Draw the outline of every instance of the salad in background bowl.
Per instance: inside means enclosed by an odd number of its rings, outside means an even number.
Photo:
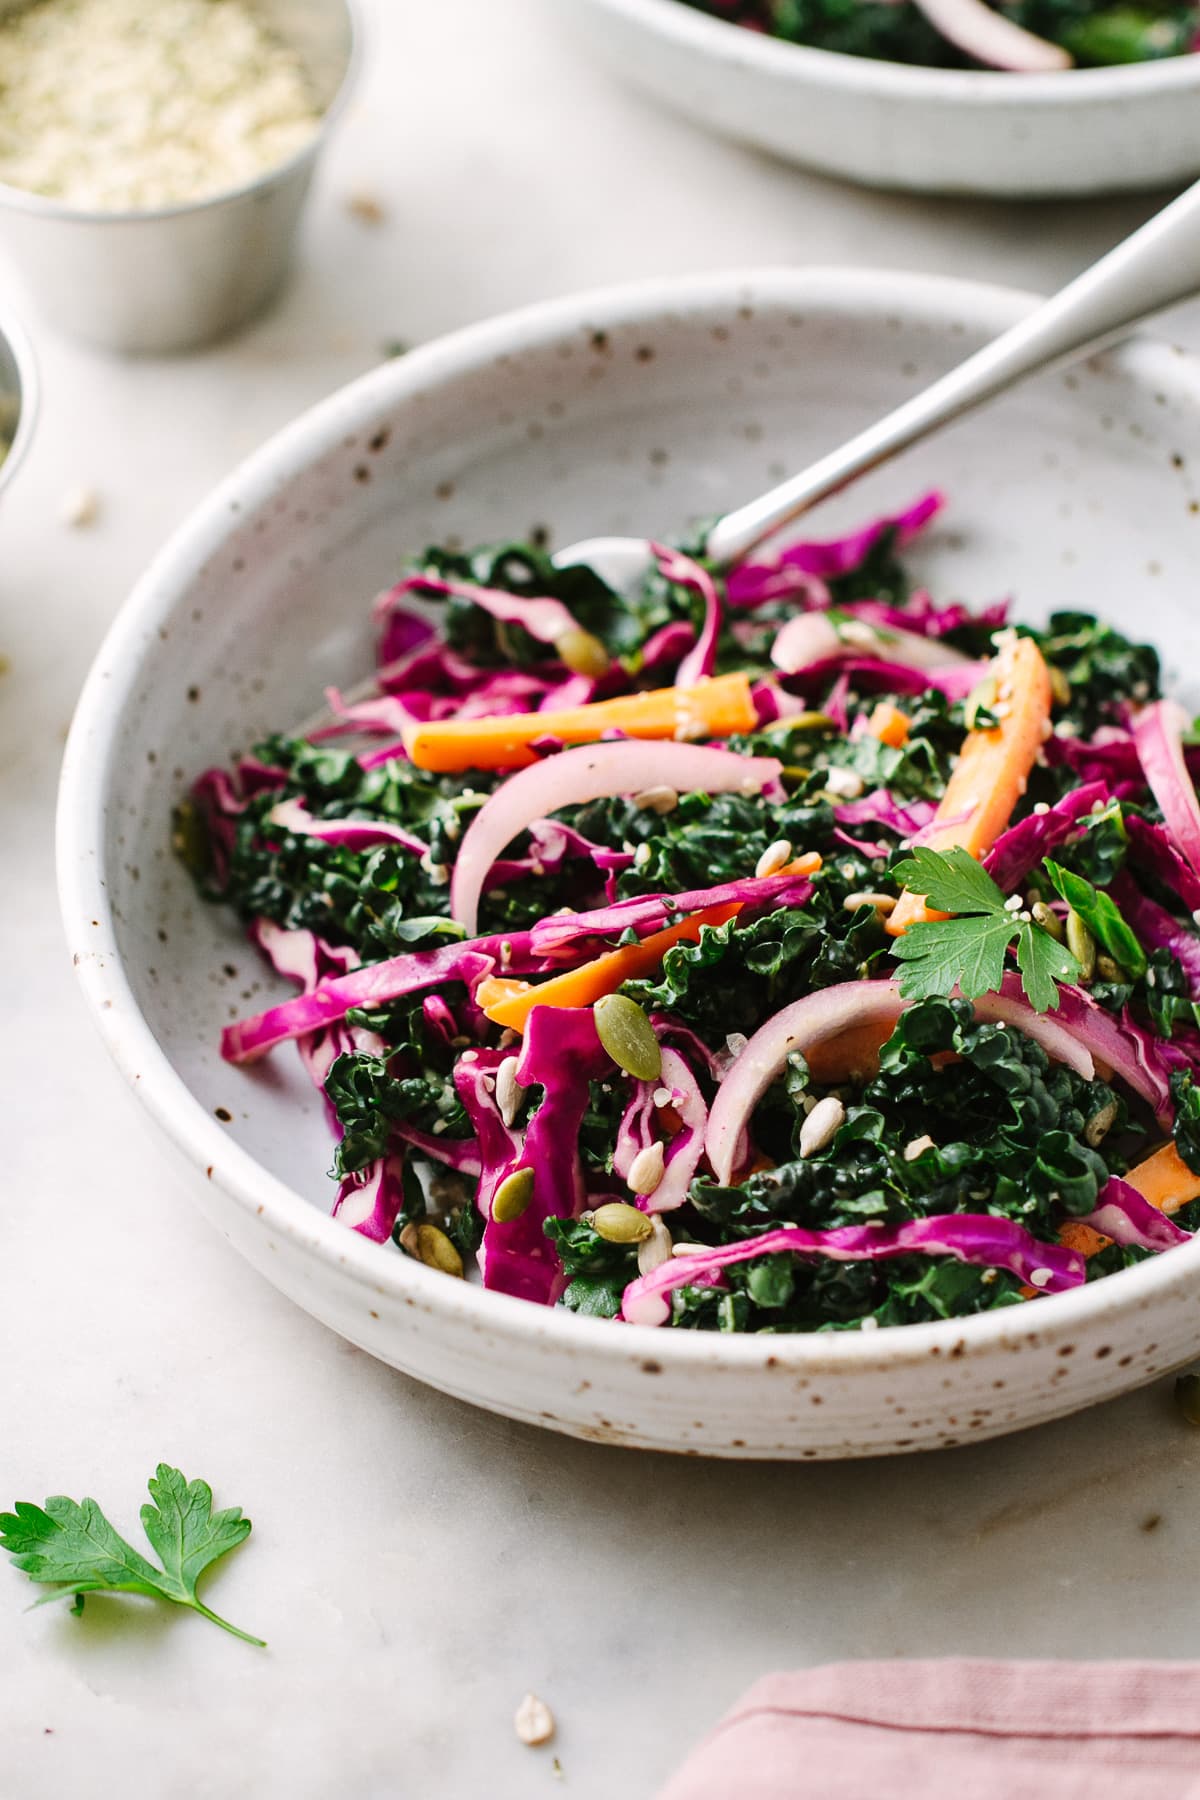
[[[1111,193],[1179,184],[1200,174],[1200,60],[1192,52],[1198,19],[1194,7],[1107,6],[1092,0],[1031,0],[1001,9],[976,0],[677,0],[575,0],[574,16],[589,46],[614,72],[703,126],[796,163],[883,188],[1024,198]]]
[[[759,556],[748,606],[712,608],[694,564],[667,543],[648,609],[606,615],[603,595],[546,591],[542,548],[596,531],[659,530],[685,546],[695,525],[804,460],[1020,316],[1021,296],[917,277],[775,272],[664,283],[549,305],[466,332],[373,373],[298,422],[229,480],[161,555],[108,640],[81,702],[64,769],[58,852],[70,947],[100,1030],[217,1225],[275,1284],[356,1343],[438,1387],[515,1416],[610,1441],[731,1455],[835,1456],[959,1441],[1049,1419],[1195,1356],[1197,1253],[1186,1208],[1156,1208],[1140,1167],[1162,1150],[1190,1166],[1174,1122],[1186,1110],[1187,1006],[1138,909],[1152,901],[1190,943],[1189,914],[1128,845],[1182,829],[1171,701],[1199,651],[1193,607],[1197,377],[1191,358],[1143,343],[1031,385],[832,508],[803,535],[836,559],[824,572]],[[994,835],[1025,862],[952,897],[955,844],[916,841],[969,809],[952,790],[968,741],[1014,732],[1009,656],[1045,665],[1050,729]],[[496,1181],[484,1228],[530,1235],[482,1245],[487,1285],[451,1273],[474,1252],[472,1139]],[[223,905],[206,904],[169,842],[167,819],[206,768],[239,774],[180,824],[190,862]],[[1064,809],[1071,756],[1121,762],[1098,814],[1092,768],[1076,770],[1085,810]],[[443,957],[437,982],[372,998],[363,979]],[[669,727],[669,740],[612,739],[613,710],[634,705]],[[901,886],[955,917],[892,935]],[[737,766],[733,787],[665,764],[682,753]],[[898,518],[860,584],[863,519]],[[432,1046],[407,1072],[387,1035],[413,1026]],[[353,693],[379,649],[394,667],[389,694]],[[394,1140],[405,1147],[398,1208],[376,1166]],[[526,553],[485,567],[468,547],[509,535]],[[609,956],[625,978],[583,995],[579,975]],[[337,1104],[343,1172],[330,1184],[329,1075]],[[953,466],[949,506],[907,508]],[[845,1049],[854,1025],[862,1057],[821,1065],[821,1036]],[[929,927],[943,934],[937,957],[895,955]],[[565,1170],[568,1204],[547,1205],[540,1173]],[[895,1256],[835,1255],[900,1231]],[[961,926],[984,960],[950,973]],[[605,791],[585,797],[574,772],[597,759]],[[658,1220],[673,1257],[640,1266]],[[365,606],[408,563],[416,586]],[[323,690],[337,691],[323,724],[300,726]],[[548,980],[568,980],[570,1008],[545,1003]],[[530,780],[556,784],[523,819]],[[936,1082],[967,1104],[933,1113]],[[1013,1265],[998,1240],[1035,1248]]]

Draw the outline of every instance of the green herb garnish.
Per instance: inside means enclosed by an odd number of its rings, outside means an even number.
[[[239,1629],[201,1603],[195,1591],[201,1574],[250,1535],[251,1523],[237,1507],[214,1513],[212,1489],[204,1481],[187,1482],[180,1471],[161,1462],[148,1484],[153,1503],[141,1507],[142,1527],[162,1566],[157,1568],[121,1537],[92,1498],[77,1502],[64,1495],[50,1496],[43,1506],[17,1501],[14,1512],[0,1514],[0,1546],[32,1581],[55,1588],[35,1605],[74,1594],[73,1612],[82,1614],[85,1593],[94,1592],[133,1593],[161,1599],[191,1609],[245,1642],[265,1648],[264,1641]]]
[[[1132,980],[1140,979],[1147,970],[1147,959],[1141,944],[1108,894],[1099,891],[1091,882],[1047,858],[1042,864],[1050,881],[1061,898],[1077,913],[1101,947]]]
[[[1000,989],[1008,950],[1014,943],[1025,995],[1038,1013],[1058,1008],[1057,982],[1077,980],[1080,968],[1072,954],[1032,920],[1025,908],[1014,909],[995,882],[968,852],[957,846],[943,853],[921,846],[892,870],[893,877],[913,892],[924,895],[934,909],[957,915],[945,920],[916,922],[893,946],[893,954],[906,964],[900,975],[900,990],[906,999],[946,997],[957,991],[969,1000]]]

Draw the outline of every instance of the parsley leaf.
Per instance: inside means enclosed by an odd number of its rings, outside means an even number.
[[[910,858],[899,863],[892,870],[893,877],[910,891],[924,895],[931,906],[938,910],[958,914],[1005,913],[1005,895],[974,857],[963,848],[956,846],[940,853],[922,845],[914,849]]]
[[[1058,1005],[1057,982],[1077,980],[1081,972],[1078,963],[1072,954],[1046,931],[1029,922],[1022,922],[1017,940],[1016,954],[1025,993],[1034,1009],[1039,1012],[1056,1010]]]
[[[911,891],[924,895],[934,909],[962,916],[916,922],[893,944],[893,953],[905,966],[900,975],[900,991],[907,1000],[943,997],[958,993],[973,1000],[1002,986],[1006,954],[1014,942],[1025,994],[1037,1012],[1053,1010],[1058,1006],[1057,982],[1077,980],[1080,970],[1075,958],[1044,929],[1009,908],[1004,893],[974,858],[959,846],[941,853],[921,845],[891,873]]]
[[[74,1593],[76,1614],[83,1611],[83,1596],[89,1592],[124,1592],[161,1598],[191,1609],[246,1642],[265,1648],[263,1641],[239,1629],[206,1607],[197,1597],[197,1581],[209,1567],[250,1535],[251,1523],[237,1507],[213,1513],[212,1489],[204,1481],[187,1482],[179,1470],[160,1463],[148,1486],[154,1504],[142,1506],[140,1517],[147,1537],[163,1566],[157,1568],[121,1537],[92,1498],[77,1502],[64,1495],[48,1497],[44,1507],[17,1501],[14,1512],[0,1514],[0,1546],[32,1581],[56,1588],[40,1604]]]
[[[970,1000],[1000,988],[1007,949],[1017,929],[1017,922],[1007,912],[999,914],[914,923],[894,945],[892,953],[906,963],[899,982],[905,999],[919,999],[948,996],[956,990]]]

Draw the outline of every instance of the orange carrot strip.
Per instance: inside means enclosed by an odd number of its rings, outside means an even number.
[[[1016,804],[1024,792],[1049,722],[1052,695],[1048,671],[1038,647],[1030,638],[1011,638],[995,660],[999,708],[1003,715],[995,728],[969,732],[938,809],[933,826],[923,841],[935,851],[960,846],[978,859],[984,856],[1007,825]],[[890,935],[901,936],[913,922],[947,916],[927,909],[923,897],[905,892],[884,926]]]
[[[869,732],[887,746],[899,748],[906,744],[910,735],[910,720],[907,714],[890,701],[883,700],[876,704],[870,716],[868,723]]]
[[[721,925],[741,911],[741,903],[735,902],[701,911],[635,944],[609,951],[579,967],[538,984],[518,984],[508,979],[487,978],[476,989],[476,1001],[494,1023],[522,1031],[534,1006],[586,1007],[630,981],[653,973],[669,948],[681,941],[698,941],[702,925]],[[519,985],[521,992],[512,992]]]
[[[526,766],[538,760],[530,745],[541,738],[554,738],[571,745],[598,741],[608,731],[620,731],[634,738],[692,741],[724,737],[752,730],[758,721],[748,674],[737,672],[688,686],[645,691],[570,709],[416,724],[404,730],[405,750],[415,766],[434,772],[451,773],[475,769],[507,769]]]
[[[1154,1206],[1166,1214],[1172,1214],[1191,1201],[1200,1198],[1200,1177],[1186,1165],[1173,1142],[1169,1142],[1140,1163],[1123,1178]]]

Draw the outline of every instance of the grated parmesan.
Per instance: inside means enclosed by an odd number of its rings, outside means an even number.
[[[102,211],[146,210],[199,200],[242,185],[291,157],[314,135],[322,115],[298,57],[270,34],[240,0],[39,0],[0,21],[0,182],[86,209]]]

